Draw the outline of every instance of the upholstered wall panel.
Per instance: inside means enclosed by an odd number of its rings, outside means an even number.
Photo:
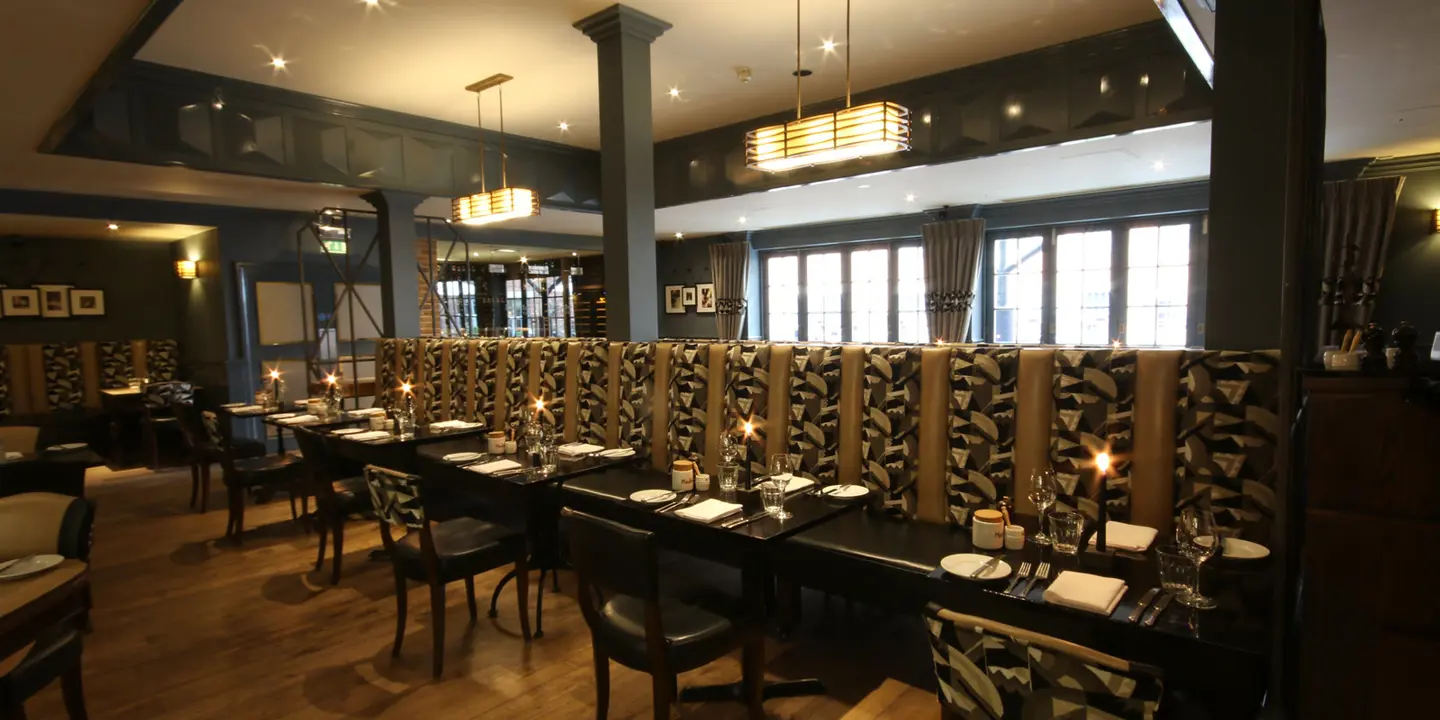
[[[48,344],[41,346],[47,408],[52,411],[66,411],[79,409],[83,402],[83,387],[81,369],[80,349],[78,344],[66,343],[62,344]]]
[[[1013,483],[1017,391],[1021,352],[1015,348],[954,348],[950,355],[948,385],[949,413],[946,473],[950,521],[968,527],[971,512],[995,506],[1002,497],[1015,498]]]
[[[575,442],[577,438],[577,414],[576,409],[579,396],[582,391],[579,382],[580,360],[583,349],[583,342],[572,341],[563,341],[565,345],[564,354],[565,360],[561,367],[563,378],[566,411],[564,415],[564,422],[557,427],[565,442]]]
[[[471,373],[472,363],[471,342],[463,339],[446,340],[442,407],[445,419],[458,420],[470,420],[469,412],[473,390],[467,378]]]
[[[1241,533],[1261,542],[1268,542],[1275,504],[1276,445],[1283,426],[1278,416],[1279,362],[1278,351],[1185,351],[1180,369],[1177,411],[1176,510],[1207,498],[1217,521],[1234,533]]]
[[[800,464],[800,456],[789,446],[790,430],[790,396],[791,366],[794,346],[773,343],[770,347],[770,382],[772,390],[769,394],[769,408],[767,416],[770,427],[770,443],[773,448],[770,452],[785,452],[790,454],[792,467],[798,468]]]
[[[706,404],[707,412],[704,452],[702,456],[701,471],[713,474],[718,471],[718,459],[721,430],[728,428],[733,429],[737,426],[733,418],[726,418],[726,377],[728,377],[728,343],[712,343],[709,348],[709,375],[712,380],[707,386],[708,395]]]
[[[842,484],[862,484],[865,436],[863,428],[865,385],[866,370],[869,360],[869,350],[860,346],[843,346],[841,350],[840,432],[838,458],[838,474]]]
[[[771,349],[770,344],[741,343],[727,346],[724,412],[713,424],[718,433],[732,432],[747,421],[752,424],[755,434],[751,441],[742,445],[745,456],[741,461],[747,464],[753,478],[765,474],[770,444],[767,439],[772,433],[769,421]],[[777,432],[777,450],[784,446],[783,435]]]
[[[1052,418],[1054,413],[1053,384],[1055,350],[1040,348],[1020,349],[1020,367],[1017,385],[1014,466],[1012,485],[1017,506],[1023,514],[1035,515],[1036,510],[1028,498],[1031,476],[1035,471],[1050,467],[1050,441]]]
[[[1080,350],[1064,349],[1055,352],[1054,387],[1055,408],[1051,436],[1051,458],[1058,484],[1056,508],[1077,509],[1088,517],[1099,517],[1092,484],[1096,475],[1094,457],[1101,452],[1108,452],[1112,459],[1104,490],[1110,518],[1123,521],[1129,518],[1131,486],[1130,462],[1132,449],[1136,350]]]
[[[881,506],[886,514],[910,519],[915,511],[914,483],[916,479],[920,404],[921,349],[917,347],[868,348],[862,398],[863,426],[861,478],[866,485],[879,492]]]
[[[527,403],[530,353],[529,348],[530,341],[513,339],[505,342],[506,365],[503,380],[505,391],[505,415],[508,427],[519,428]]]
[[[399,386],[396,370],[398,359],[398,346],[402,341],[394,339],[377,339],[376,344],[376,357],[375,362],[376,384],[375,404],[379,406],[393,400],[394,389]]]
[[[101,408],[100,393],[100,376],[97,343],[88,341],[79,342],[84,407],[97,410]]]
[[[9,358],[10,354],[8,346],[0,345],[0,422],[12,415],[11,404],[11,392],[10,387],[11,381],[10,362]]]
[[[948,404],[941,402],[923,402],[919,410],[917,473],[915,487],[916,504],[914,516],[916,520],[932,523],[946,523],[950,514],[947,495],[946,448],[948,441]],[[947,394],[949,367],[949,350],[937,347],[921,348],[921,395],[926,398],[944,398]]]
[[[607,416],[609,376],[609,343],[602,340],[586,340],[581,342],[577,382],[577,404],[576,437],[578,441],[592,444],[607,445]]]
[[[148,341],[146,356],[147,376],[151,382],[164,382],[179,380],[179,349],[178,342],[174,340],[162,339]]]
[[[671,460],[684,458],[703,462],[706,450],[707,403],[709,398],[710,344],[678,343],[671,348],[669,371],[669,396],[668,449]]]
[[[1182,352],[1178,350],[1141,351],[1138,356],[1135,401],[1134,444],[1132,470],[1131,522],[1157,528],[1162,537],[1169,537],[1175,496],[1174,477],[1176,454],[1176,422],[1179,380],[1178,376]]]
[[[572,401],[569,395],[567,384],[567,361],[570,343],[555,339],[536,340],[539,352],[538,383],[537,397],[545,402],[543,417],[545,423],[562,431],[566,426],[567,407]]]
[[[132,376],[138,378],[145,378],[149,377],[149,371],[148,367],[149,363],[148,343],[147,339],[131,340]]]
[[[473,362],[471,367],[473,387],[473,416],[475,421],[490,423],[493,430],[503,429],[504,424],[496,412],[498,400],[497,395],[499,391],[498,377],[498,366],[501,361],[500,342],[496,340],[479,340],[474,343]]]
[[[642,458],[650,455],[652,433],[651,422],[654,387],[656,343],[625,343],[620,361],[619,374],[620,401],[618,416],[619,443],[633,447]]]
[[[838,482],[839,462],[842,348],[834,346],[797,346],[792,349],[790,368],[789,451],[795,457],[796,473],[827,484]]]
[[[96,343],[97,354],[100,372],[99,383],[101,389],[122,388],[127,386],[132,372],[131,342],[127,341],[106,341]]]
[[[444,352],[446,340],[429,338],[421,341],[422,356],[421,367],[416,383],[417,407],[422,422],[427,423],[441,420],[445,403],[444,390],[445,369],[444,364]]]

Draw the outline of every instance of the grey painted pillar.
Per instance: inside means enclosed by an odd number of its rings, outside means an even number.
[[[597,44],[601,133],[601,165],[607,333],[611,340],[650,341],[658,337],[658,304],[655,239],[655,199],[650,45],[672,25],[618,3],[574,24]]]
[[[414,210],[425,197],[418,194],[378,189],[361,197],[377,210],[378,251],[381,269],[382,334],[389,338],[412,338],[420,335],[419,283]]]

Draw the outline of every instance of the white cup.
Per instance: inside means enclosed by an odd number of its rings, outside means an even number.
[[[1025,542],[1025,532],[1023,527],[1013,524],[1006,527],[1004,533],[1004,544],[1006,549],[1014,551],[1023,549]]]
[[[1005,525],[1003,519],[999,517],[999,513],[994,513],[997,517],[993,519],[980,517],[983,513],[988,515],[987,511],[979,511],[971,517],[972,543],[975,548],[985,550],[1000,550],[1004,544],[1004,531]]]
[[[369,427],[371,431],[381,431],[388,430],[389,419],[384,415],[371,415],[368,420]]]
[[[694,477],[694,489],[703,492],[709,490],[711,478],[709,474],[703,473],[696,473]]]

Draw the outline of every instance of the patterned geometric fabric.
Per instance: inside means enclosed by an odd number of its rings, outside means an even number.
[[[1135,350],[1057,350],[1054,355],[1054,411],[1052,423],[1050,452],[1058,486],[1056,504],[1057,509],[1077,509],[1088,518],[1098,519],[1098,506],[1092,498],[1091,484],[1096,476],[1094,456],[1103,451],[1111,454],[1111,467],[1106,480],[1105,495],[1109,519],[1123,521],[1129,519],[1131,487],[1130,460],[1132,445],[1137,354]]]
[[[10,398],[10,386],[9,353],[7,346],[0,345],[0,420],[7,418],[11,415]]]
[[[83,385],[81,355],[79,345],[71,343],[63,344],[47,344],[42,346],[42,360],[48,406],[53,411],[71,410],[80,408],[83,402]]]
[[[690,459],[702,462],[706,446],[706,413],[708,401],[708,389],[710,344],[677,343],[672,346],[669,385],[669,408],[670,412],[667,445],[672,459]]]
[[[721,432],[733,433],[737,439],[743,438],[743,430],[737,433],[735,429],[748,419],[754,425],[755,437],[743,445],[752,478],[761,476],[767,473],[766,453],[785,451],[783,442],[776,442],[773,447],[768,442],[769,373],[771,350],[770,344],[742,343],[731,346],[727,351],[727,375],[725,387],[725,416],[716,420],[722,423]]]
[[[1176,511],[1207,499],[1217,523],[1235,535],[1252,528],[1256,539],[1268,539],[1268,524],[1274,517],[1276,443],[1283,426],[1278,416],[1279,360],[1278,351],[1186,351],[1182,356],[1177,420]]]
[[[605,446],[607,434],[607,422],[609,343],[601,340],[587,340],[582,342],[578,372],[577,441]]]
[[[424,353],[422,371],[419,375],[420,381],[416,383],[417,403],[421,422],[428,423],[441,420],[444,405],[443,388],[444,373],[443,358],[445,339],[426,339],[422,341]]]
[[[207,437],[211,444],[218,448],[224,447],[223,435],[217,413],[208,410],[201,413],[202,423]]]
[[[911,519],[915,507],[914,484],[916,480],[921,389],[921,349],[917,347],[867,348],[862,399],[862,481],[873,490],[879,491],[882,512],[900,519]]]
[[[378,517],[392,525],[417,530],[424,527],[426,518],[421,498],[418,477],[371,465],[363,469],[374,509]]]
[[[793,349],[790,386],[789,450],[792,454],[795,474],[828,484],[837,482],[838,463],[842,354],[839,346],[798,346]]]
[[[469,341],[462,339],[449,340],[450,360],[447,378],[450,389],[449,395],[443,401],[444,410],[450,419],[467,419],[468,399],[466,379],[471,371],[469,364]]]
[[[566,407],[569,402],[566,385],[566,368],[569,345],[565,340],[545,339],[540,341],[540,398],[545,402],[542,420],[547,426],[564,429]]]
[[[651,429],[653,410],[651,406],[654,394],[654,378],[656,347],[655,343],[626,343],[622,351],[619,373],[620,387],[620,403],[618,420],[620,444],[634,448],[639,457],[648,457],[651,450]]]
[[[147,343],[147,367],[148,377],[151,382],[164,382],[177,380],[179,372],[179,352],[177,340],[152,340]]]
[[[395,365],[397,350],[400,341],[393,339],[382,339],[376,340],[376,359],[375,363],[376,381],[376,393],[375,402],[382,405],[399,384],[395,370]]]
[[[476,343],[476,360],[474,370],[476,380],[475,385],[476,419],[481,422],[493,424],[495,418],[497,387],[496,361],[499,347],[498,340],[482,340]]]
[[[145,405],[153,409],[169,408],[172,404],[193,404],[194,394],[193,386],[190,382],[174,381],[167,382],[153,382],[145,386],[143,393],[143,401]]]
[[[529,369],[529,341],[511,339],[507,346],[508,362],[508,373],[506,389],[508,426],[517,428],[522,418],[522,409],[534,407],[527,400],[527,392]]]
[[[132,358],[132,344],[127,341],[107,341],[97,343],[97,351],[100,374],[100,389],[123,388],[128,386],[129,379],[134,373]]]
[[[409,383],[413,386],[419,385],[422,378],[420,374],[421,352],[421,339],[403,339],[397,341],[397,347],[399,360],[398,373],[400,383]]]
[[[977,626],[961,627],[954,615],[947,617],[933,602],[925,609],[924,620],[929,631],[939,702],[954,717],[966,720],[993,720],[1011,718],[1030,720],[1150,720],[1158,709],[1163,695],[1163,677],[1158,669],[1129,662],[1128,671],[1096,663],[1044,643],[1029,641]]]
[[[946,484],[951,522],[967,527],[973,510],[995,507],[1000,497],[1011,496],[1015,434],[1016,388],[1019,364],[1019,350],[1012,348],[970,350],[955,347],[950,358],[950,401],[947,476]]]

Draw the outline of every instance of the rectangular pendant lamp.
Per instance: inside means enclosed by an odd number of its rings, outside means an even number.
[[[780,125],[766,127],[749,132],[746,139],[746,167],[768,172],[774,172],[908,150],[910,135],[910,112],[905,108],[893,102],[876,102],[800,119]]]
[[[540,210],[538,195],[530,189],[506,187],[493,190],[455,198],[452,204],[452,220],[467,225],[482,225],[511,219],[538,215]]]

